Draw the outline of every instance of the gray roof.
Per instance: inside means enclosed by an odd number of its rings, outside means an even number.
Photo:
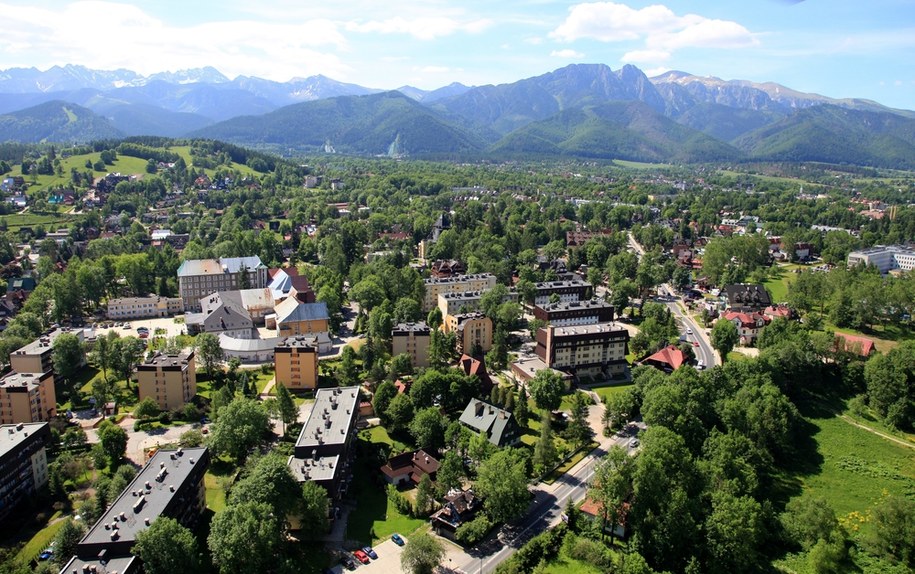
[[[426,323],[421,321],[422,322],[416,322],[400,323],[393,327],[392,332],[393,335],[405,335],[409,333],[413,333],[421,335],[430,335],[430,328]]]
[[[59,328],[47,334],[43,335],[14,352],[14,354],[18,354],[39,355],[50,351],[53,345],[53,341],[60,335],[64,333],[70,333],[76,335],[83,342],[83,332],[80,328],[71,330],[66,328]]]
[[[44,378],[44,373],[23,373],[11,372],[0,380],[0,388],[23,387],[31,391],[38,387],[41,382]],[[47,377],[51,377],[50,372]]]
[[[132,541],[136,539],[137,533],[147,528],[144,519],[149,518],[151,522],[161,514],[197,465],[207,457],[207,447],[180,449],[181,454],[177,457],[177,451],[159,450],[149,461],[84,537],[79,544],[105,544],[111,542],[111,530],[105,526],[116,524],[120,542]],[[163,469],[167,472],[161,481],[156,479]],[[119,519],[123,513],[125,519]]]
[[[95,567],[97,570],[90,572],[107,573],[117,572],[119,574],[128,574],[139,571],[139,558],[132,556],[121,557],[108,559],[104,563],[100,560],[83,560],[75,556],[60,570],[60,574],[82,574],[85,572],[84,567]]]
[[[502,446],[516,442],[519,437],[517,431],[518,427],[511,412],[505,410],[480,400],[474,399],[467,406],[459,418],[460,422],[479,433],[485,433],[491,443],[497,446]]]
[[[220,346],[224,351],[237,352],[260,352],[273,350],[283,339],[282,337],[256,338],[244,339],[230,336],[224,333],[219,333],[219,340]]]
[[[613,323],[595,323],[597,324],[570,326],[554,327],[554,337],[559,337],[581,335],[592,335],[602,333],[610,333],[620,335],[628,335],[627,329],[620,325]]]
[[[42,422],[38,423],[23,423],[21,430],[17,424],[4,425],[0,426],[0,457],[4,456],[26,440],[28,437],[33,436],[44,426],[48,426],[48,422]]]
[[[281,323],[316,320],[327,320],[329,317],[327,306],[325,302],[308,303],[302,303],[293,297],[289,297],[276,306],[277,323]]]
[[[318,389],[315,394],[315,401],[310,415],[302,429],[296,443],[296,449],[324,447],[345,444],[348,438],[348,433],[353,419],[358,416],[359,386]]]
[[[433,284],[459,284],[472,281],[480,280],[495,281],[495,275],[488,273],[476,274],[462,275],[438,278],[433,277],[424,279],[424,283],[428,285]]]
[[[238,273],[243,267],[249,270],[254,270],[260,268],[265,268],[259,257],[255,256],[232,258],[189,260],[185,260],[180,266],[177,272],[177,276],[181,277],[205,275],[215,275],[225,273]]]
[[[287,464],[296,480],[302,482],[309,480],[314,481],[321,481],[332,480],[338,469],[340,455],[332,455],[330,456],[320,456],[316,458],[309,457],[303,458],[289,457]]]
[[[603,299],[595,299],[593,298],[589,300],[571,301],[563,301],[552,303],[547,303],[537,306],[547,312],[556,312],[583,309],[613,309],[612,305]]]

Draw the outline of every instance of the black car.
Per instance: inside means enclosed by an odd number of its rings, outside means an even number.
[[[346,554],[340,557],[340,564],[344,566],[347,570],[355,570],[357,566],[355,559],[351,555]]]

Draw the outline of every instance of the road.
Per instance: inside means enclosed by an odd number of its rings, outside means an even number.
[[[488,574],[495,571],[496,567],[514,553],[528,540],[560,522],[562,513],[569,499],[576,503],[584,498],[596,464],[614,444],[629,449],[628,444],[632,435],[628,433],[622,436],[614,436],[603,439],[598,447],[552,485],[539,485],[531,490],[534,496],[527,513],[516,524],[502,527],[497,537],[489,539],[477,547],[465,550],[456,549],[448,554],[447,568],[455,572]],[[635,432],[634,426],[629,432]]]
[[[721,361],[704,331],[685,310],[682,299],[674,295],[675,291],[670,284],[666,283],[658,287],[662,296],[657,300],[666,304],[683,327],[681,334],[684,339],[692,343],[698,341],[698,347],[694,346],[694,350],[697,360],[702,362],[705,367],[720,365]],[[644,249],[629,232],[627,235],[630,248],[640,257],[644,254]]]

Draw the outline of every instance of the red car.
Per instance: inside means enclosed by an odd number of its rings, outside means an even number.
[[[356,559],[363,564],[370,564],[370,559],[366,553],[361,550],[357,550],[352,553]]]

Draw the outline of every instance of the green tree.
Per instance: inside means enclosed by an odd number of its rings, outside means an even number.
[[[276,397],[280,418],[283,424],[283,433],[285,434],[286,425],[297,423],[298,413],[298,409],[290,392],[282,383],[277,383],[276,388]]]
[[[835,513],[826,500],[820,497],[804,495],[794,498],[787,505],[785,511],[780,517],[787,539],[798,544],[805,550],[810,550],[820,539],[829,540],[839,526]]]
[[[552,415],[548,412],[544,412],[541,418],[541,430],[539,440],[535,443],[532,461],[535,474],[539,476],[548,470],[552,469],[558,459],[558,453],[556,449],[551,429],[551,421]]]
[[[208,378],[212,380],[215,374],[219,364],[224,358],[224,353],[219,343],[219,339],[211,333],[202,333],[196,336],[195,344],[197,352]]]
[[[52,361],[54,368],[55,374],[70,382],[82,368],[83,356],[83,348],[81,343],[77,336],[71,333],[62,333],[55,338],[52,345]]]
[[[231,403],[219,410],[219,416],[211,426],[210,445],[218,455],[225,454],[238,461],[243,461],[251,449],[260,444],[269,429],[269,419],[263,403],[255,400],[237,396]]]
[[[562,400],[562,396],[565,390],[565,386],[559,374],[550,369],[543,369],[538,371],[532,380],[527,384],[531,395],[537,407],[541,409],[551,411],[559,408]]]
[[[374,412],[381,418],[384,424],[388,424],[387,411],[388,407],[393,399],[398,395],[397,390],[393,383],[386,381],[379,385],[375,392],[372,403]]]
[[[101,370],[103,378],[107,378],[107,371],[110,367],[113,359],[112,354],[112,339],[118,335],[113,331],[109,331],[108,335],[98,337],[95,343],[92,354],[95,362]]]
[[[229,494],[228,504],[236,505],[248,502],[262,503],[268,505],[276,516],[285,517],[298,512],[301,504],[301,489],[290,470],[285,457],[276,453],[272,453],[257,459],[252,466],[232,488]]]
[[[192,532],[173,519],[161,516],[154,520],[148,528],[139,532],[136,537],[136,543],[132,550],[143,562],[143,570],[148,574],[167,574],[183,571],[194,572],[200,567],[200,558],[195,537]]]
[[[282,548],[282,522],[285,518],[274,514],[272,509],[268,504],[255,502],[241,502],[240,504],[230,505],[223,511],[214,516],[207,541],[214,562],[221,574],[245,574],[251,572],[268,572],[273,570]]]
[[[385,412],[385,415],[389,422],[390,431],[401,432],[408,429],[410,424],[414,417],[414,405],[409,395],[403,394],[397,394],[391,401]]]
[[[301,504],[302,524],[307,525],[318,533],[326,532],[328,524],[327,519],[330,503],[325,489],[313,481],[307,481],[302,484],[301,492],[302,500]]]
[[[106,419],[100,425],[97,432],[101,446],[105,453],[112,467],[117,466],[126,452],[128,436],[125,430]]]
[[[427,516],[433,509],[435,494],[435,488],[433,482],[428,474],[424,474],[421,479],[417,487],[414,509],[415,516]]]
[[[428,533],[421,533],[411,538],[408,544],[404,547],[401,557],[401,567],[411,574],[432,574],[435,569],[445,557],[445,550],[441,542]]]
[[[526,461],[522,453],[516,449],[500,449],[478,465],[476,487],[478,495],[483,498],[485,511],[492,521],[497,523],[509,521],[523,514],[531,497],[527,489],[527,480]]]
[[[83,537],[86,531],[86,527],[84,523],[67,518],[54,537],[54,549],[53,560],[61,567],[76,554],[76,549],[79,542]]]
[[[445,431],[448,421],[437,407],[430,407],[417,411],[413,419],[409,424],[409,431],[414,438],[418,446],[425,449],[438,450],[444,445],[444,437]]]
[[[749,496],[737,497],[725,491],[717,491],[712,496],[712,510],[705,524],[708,542],[707,547],[711,555],[710,571],[723,573],[755,571],[760,561],[759,549],[763,536],[763,520],[761,504]]]
[[[723,319],[719,319],[712,328],[711,337],[711,344],[720,354],[722,362],[727,361],[727,356],[739,341],[739,334],[736,326],[733,322]]]
[[[463,479],[466,478],[466,472],[463,463],[459,454],[453,450],[449,450],[445,454],[441,461],[437,475],[437,484],[440,494],[446,494],[449,490],[461,487]]]
[[[152,397],[147,396],[134,407],[133,414],[135,418],[143,419],[157,417],[160,411],[158,404]]]
[[[400,353],[392,358],[389,364],[389,376],[393,381],[404,375],[409,375],[413,374],[413,368],[411,356],[407,353]]]
[[[602,531],[606,530],[612,533],[616,525],[621,522],[624,514],[624,504],[632,491],[632,484],[633,460],[621,446],[614,445],[596,467],[588,492],[588,496],[599,504],[601,511]]]
[[[128,381],[136,367],[140,362],[146,349],[146,345],[144,341],[132,336],[113,338],[111,344],[111,356],[112,358],[111,367],[115,374],[119,379]]]
[[[867,538],[867,545],[878,555],[909,566],[915,565],[915,503],[899,496],[889,496],[882,500],[872,511],[873,531]]]
[[[337,377],[341,386],[353,386],[359,384],[359,379],[360,375],[358,366],[356,363],[356,352],[351,346],[347,345],[343,349],[341,353],[341,360],[337,370]]]

